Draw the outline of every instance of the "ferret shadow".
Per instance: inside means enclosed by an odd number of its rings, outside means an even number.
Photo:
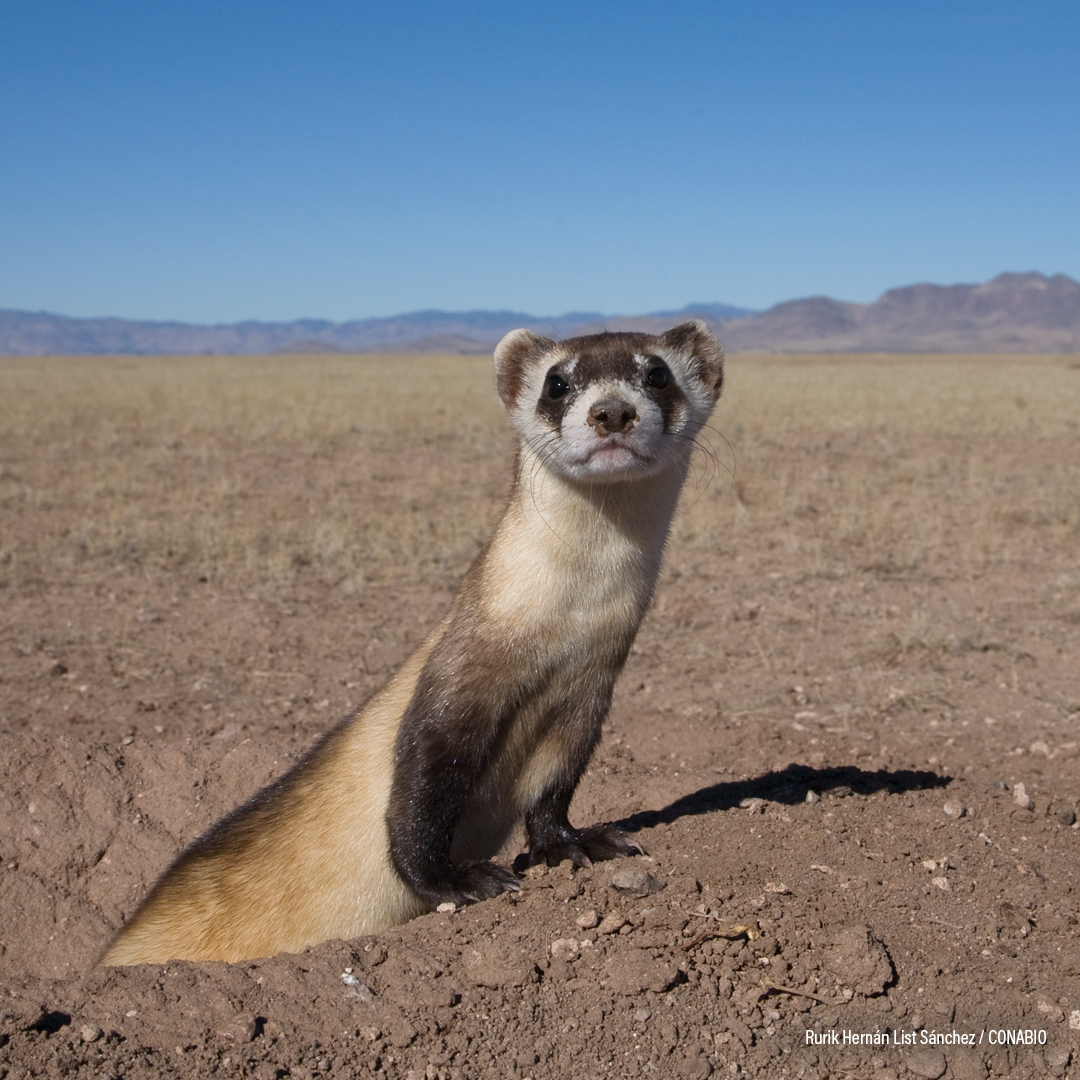
[[[681,818],[737,808],[750,798],[790,805],[805,802],[810,791],[821,797],[869,796],[883,791],[889,794],[948,787],[953,778],[922,770],[888,770],[866,771],[851,765],[817,769],[793,763],[784,769],[749,780],[716,783],[683,796],[661,809],[637,812],[613,824],[629,833],[661,824],[669,824]]]

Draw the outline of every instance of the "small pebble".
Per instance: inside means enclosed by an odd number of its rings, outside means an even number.
[[[616,933],[626,925],[627,920],[620,914],[616,912],[609,912],[600,923],[598,929],[598,933],[606,935]]]
[[[640,867],[633,867],[617,871],[611,877],[611,887],[628,895],[635,898],[643,898],[660,891],[664,886],[652,875]]]
[[[1015,803],[1020,807],[1024,809],[1032,809],[1034,805],[1034,800],[1026,791],[1025,785],[1021,783],[1016,783],[1013,788],[1013,798]]]
[[[645,1023],[650,1019],[652,1014],[650,1009],[646,1008],[638,1008],[634,1014],[634,1019],[636,1023],[641,1024]]]
[[[1080,1031],[1080,1009],[1073,1009],[1069,1015],[1069,1029]]]
[[[821,797],[818,793],[811,789],[808,789],[805,799],[805,802],[809,804],[815,804],[821,801]]]
[[[931,878],[931,883],[936,887],[943,891],[947,892],[951,892],[951,886],[949,880],[942,876]]]
[[[572,939],[564,939],[556,939],[551,943],[550,950],[551,957],[556,960],[570,961],[574,959],[578,956],[580,949],[579,943]]]
[[[945,1056],[941,1051],[927,1047],[920,1047],[912,1052],[906,1061],[907,1068],[918,1076],[923,1077],[927,1080],[936,1080],[944,1074],[947,1066]]]
[[[944,805],[943,810],[946,815],[959,819],[963,817],[967,811],[966,805],[957,800],[949,800]]]
[[[596,928],[600,924],[600,919],[596,910],[592,909],[578,916],[575,921],[578,928],[585,930]]]
[[[84,1043],[91,1043],[95,1042],[102,1037],[103,1033],[102,1029],[96,1025],[86,1024],[81,1027],[80,1036]]]
[[[739,804],[740,808],[748,809],[754,812],[764,813],[767,803],[766,799],[758,798],[743,798]]]
[[[1065,1017],[1064,1011],[1057,1004],[1043,1000],[1039,1000],[1037,1004],[1038,1009],[1049,1021],[1059,1023],[1064,1021]]]
[[[705,1055],[699,1051],[691,1051],[684,1060],[678,1071],[683,1080],[706,1080],[713,1072],[712,1066]]]
[[[231,1019],[225,1026],[218,1030],[217,1034],[241,1044],[249,1042],[255,1038],[258,1029],[255,1014],[248,1012],[242,1012]]]
[[[452,914],[456,912],[456,904],[452,902],[443,902],[438,905],[436,909],[437,913]]]

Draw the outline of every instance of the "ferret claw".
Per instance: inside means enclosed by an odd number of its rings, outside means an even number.
[[[515,860],[514,867],[520,872],[540,863],[555,866],[568,859],[576,868],[591,869],[595,861],[646,854],[642,846],[616,827],[608,825],[595,825],[580,831],[574,830],[571,838],[538,846],[521,855]]]
[[[459,886],[459,895],[462,902],[477,902],[495,897],[503,892],[520,892],[521,887],[513,871],[491,862],[479,862],[464,869]]]

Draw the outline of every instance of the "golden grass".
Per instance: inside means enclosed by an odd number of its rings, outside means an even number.
[[[321,357],[54,358],[0,361],[0,396],[10,404],[0,419],[0,506],[11,525],[0,542],[5,580],[24,581],[101,560],[163,568],[190,567],[203,574],[249,581],[274,580],[312,566],[335,578],[393,577],[399,568],[414,574],[416,561],[457,566],[472,555],[489,513],[489,469],[508,448],[508,430],[491,384],[490,363],[469,358]]]
[[[729,424],[744,424],[782,438],[786,432],[842,433],[859,429],[908,434],[948,434],[964,437],[1026,434],[1033,435],[1076,435],[1080,430],[1080,360],[1073,356],[991,355],[902,355],[888,354],[786,357],[747,354],[731,357],[727,393],[719,410]]]
[[[307,573],[348,585],[436,578],[448,585],[466,566],[491,525],[508,482],[512,440],[493,388],[488,358],[336,356],[0,359],[0,586],[15,587],[113,565],[195,573],[247,585],[290,582]],[[706,437],[715,457],[701,456],[672,548],[672,564],[691,569],[715,559],[776,549],[808,574],[835,574],[856,567],[903,574],[945,557],[966,571],[1036,555],[1066,570],[1076,563],[1080,520],[1080,368],[1063,357],[735,356],[729,362],[728,388]]]
[[[712,439],[718,458],[736,473],[737,512],[729,524],[742,531],[767,532],[802,558],[808,571],[835,572],[853,565],[893,573],[915,570],[935,557],[947,556],[972,570],[1032,554],[1035,547],[1057,549],[1063,558],[1076,557],[1080,523],[1080,373],[1074,358],[1018,356],[861,356],[794,358],[741,356],[730,362],[728,388],[712,424],[732,445]],[[701,515],[702,528],[716,528],[716,512]],[[693,512],[682,525],[682,536],[695,520]]]

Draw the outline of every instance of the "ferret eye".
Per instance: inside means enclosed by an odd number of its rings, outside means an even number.
[[[554,399],[560,398],[566,394],[570,388],[569,384],[556,374],[552,373],[547,376],[545,383],[545,391],[548,397]]]
[[[666,365],[659,364],[651,369],[648,374],[646,380],[649,386],[656,389],[662,389],[668,386],[670,379],[670,373]]]

